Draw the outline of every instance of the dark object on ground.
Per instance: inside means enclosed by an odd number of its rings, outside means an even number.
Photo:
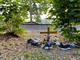
[[[72,48],[74,47],[69,45],[70,44],[65,44],[64,46],[64,44],[60,42],[60,45],[56,45],[62,50],[68,50]]]
[[[20,38],[20,36],[19,36],[13,32],[8,32],[4,34],[1,34],[0,39],[1,40],[6,40],[6,41],[12,38]]]
[[[32,39],[28,39],[27,42],[29,44],[33,42],[33,40]]]
[[[77,48],[80,48],[80,43],[76,43],[78,44],[75,44]]]
[[[80,46],[80,42],[78,42],[74,45]]]
[[[73,44],[75,43],[68,44],[70,43],[64,44],[61,42],[55,42],[58,47],[64,50],[66,50],[74,48],[80,48],[80,46]]]
[[[14,37],[18,38],[19,36],[13,32],[8,32],[4,34],[4,36],[10,38],[10,37]]]
[[[52,42],[48,42],[44,44],[43,49],[49,49],[47,50],[54,48],[52,47],[56,44]]]
[[[61,48],[66,48],[70,47],[70,44],[65,44],[64,46],[61,42],[59,46]]]
[[[27,42],[27,44],[29,44],[36,47],[41,47],[41,46],[40,42],[37,42],[32,39],[28,39]]]

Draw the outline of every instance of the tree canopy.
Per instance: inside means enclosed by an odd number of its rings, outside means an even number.
[[[68,39],[71,41],[75,41],[74,40],[78,41],[79,40],[80,42],[79,37],[80,39],[80,34],[78,34],[76,29],[75,26],[76,25],[78,25],[79,24],[80,26],[80,0],[53,0],[53,8],[49,11],[51,12],[51,16],[56,16],[53,21],[53,25],[57,28],[60,28],[61,30],[61,34],[62,34]]]

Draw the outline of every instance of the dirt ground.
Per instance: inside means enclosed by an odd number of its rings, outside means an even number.
[[[0,60],[40,60],[38,59],[43,60],[41,59],[45,60],[80,60],[80,49],[73,49],[65,51],[63,50],[58,49],[60,48],[55,47],[51,50],[45,50],[41,48],[37,48],[30,46],[32,47],[27,47],[26,49],[26,43],[27,39],[19,38],[12,38],[6,41],[7,40],[0,40]],[[44,59],[43,55],[44,57],[45,55],[46,59]],[[27,54],[27,57],[24,56]],[[36,56],[37,55],[39,56]]]

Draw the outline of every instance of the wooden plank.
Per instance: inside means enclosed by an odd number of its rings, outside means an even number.
[[[40,32],[40,34],[48,34],[48,32],[44,32]],[[49,32],[51,34],[57,34],[57,32]]]

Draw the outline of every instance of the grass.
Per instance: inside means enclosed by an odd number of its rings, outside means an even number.
[[[43,53],[39,52],[38,52],[34,54],[30,52],[24,51],[20,52],[15,54],[16,55],[6,56],[2,57],[2,60],[20,60],[18,59],[22,60],[20,59],[25,60],[51,60],[50,57],[46,57]]]
[[[19,52],[14,53],[16,54],[8,55],[9,56],[5,55],[6,56],[2,57],[2,60],[57,60],[62,60],[62,59],[63,58],[64,58],[63,60],[71,60],[72,59],[68,59],[70,58],[66,56],[67,57],[63,57],[62,58],[60,57],[60,55],[56,54],[55,55],[56,55],[55,58],[55,59],[54,58],[52,59],[49,55],[45,55],[44,50],[39,51],[37,50],[36,49],[38,48],[33,49],[36,50],[36,51],[31,50],[33,51],[29,50],[30,51],[26,50],[21,51]],[[74,59],[73,60],[80,60],[76,58]],[[53,55],[54,57],[54,53]],[[1,60],[1,56],[0,58]]]
[[[44,50],[41,48],[35,48],[31,47],[27,48],[25,47],[26,45],[25,46],[26,41],[25,43],[26,39],[20,38],[12,38],[6,41],[4,40],[0,40],[0,60],[63,60],[61,59],[66,60],[72,60],[70,59],[75,60],[73,59],[78,60],[80,60],[80,49],[74,49],[66,51],[63,51],[55,47],[51,50],[47,51],[48,50]]]

